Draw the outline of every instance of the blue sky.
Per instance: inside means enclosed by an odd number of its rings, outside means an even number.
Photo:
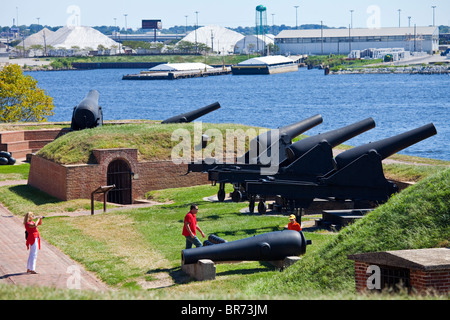
[[[167,0],[163,1],[141,0],[53,0],[2,0],[0,12],[0,26],[12,25],[14,19],[18,17],[20,25],[27,25],[38,22],[37,17],[41,25],[62,26],[79,19],[81,25],[87,26],[116,25],[120,27],[125,27],[125,18],[123,14],[127,14],[127,26],[135,29],[141,26],[141,19],[161,19],[164,28],[186,24],[186,14],[188,25],[194,25],[196,20],[195,11],[198,11],[198,17],[199,25],[217,24],[224,27],[255,26],[255,7],[263,4],[267,9],[267,18],[269,26],[274,22],[277,26],[282,24],[296,26],[296,10],[293,6],[299,6],[297,10],[298,18],[298,24],[320,24],[321,20],[326,25],[333,27],[346,27],[350,24],[351,16],[350,10],[353,10],[353,28],[366,28],[374,23],[381,27],[398,27],[399,15],[398,9],[401,9],[400,16],[401,26],[408,26],[408,16],[411,16],[411,25],[423,26],[432,25],[433,21],[433,12],[432,5],[436,6],[435,13],[435,25],[450,25],[450,0],[444,0],[343,0],[339,1],[323,0],[280,0],[266,1],[244,0]]]

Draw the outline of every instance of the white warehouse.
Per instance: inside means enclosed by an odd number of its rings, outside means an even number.
[[[400,28],[358,29],[334,29],[292,30],[285,30],[281,32],[275,38],[275,43],[280,49],[280,54],[311,54],[315,55],[328,54],[342,54],[347,55],[353,50],[362,50],[370,48],[403,48],[407,51],[421,51],[432,53],[439,50],[439,31],[438,27],[402,27]]]

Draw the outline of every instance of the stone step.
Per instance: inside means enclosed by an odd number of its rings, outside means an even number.
[[[3,151],[12,152],[30,149],[28,141],[22,141],[24,140],[20,141],[14,142],[9,142],[6,144],[0,144],[0,151]]]
[[[0,132],[0,144],[7,144],[7,143],[23,141],[25,140],[24,135],[25,134],[24,131],[7,131],[3,132]]]

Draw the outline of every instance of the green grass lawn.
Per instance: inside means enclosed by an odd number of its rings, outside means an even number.
[[[0,181],[15,180],[27,180],[29,172],[30,166],[29,164],[25,163],[26,164],[0,166]]]
[[[257,234],[283,229],[287,222],[287,216],[250,214],[240,212],[248,204],[231,202],[217,203],[205,201],[204,197],[215,195],[218,187],[204,186],[156,191],[150,192],[152,199],[171,203],[148,208],[114,211],[92,216],[64,217],[49,217],[39,230],[45,239],[98,275],[101,279],[117,291],[108,293],[108,297],[128,299],[178,299],[182,298],[229,299],[370,299],[371,295],[362,297],[354,292],[353,262],[347,259],[348,254],[372,251],[407,249],[448,246],[450,230],[450,192],[448,188],[450,181],[450,168],[430,176],[404,191],[362,219],[337,233],[304,230],[305,237],[314,243],[307,247],[307,251],[302,260],[282,272],[265,263],[253,262],[217,265],[217,277],[215,281],[199,282],[193,281],[180,270],[181,251],[184,247],[184,238],[181,234],[183,219],[192,202],[199,205],[198,222],[206,234],[214,233],[230,241],[245,238]],[[24,197],[23,201],[33,201],[36,212],[49,201],[41,194],[30,189],[30,194],[14,195],[15,191],[4,187],[0,194],[11,194],[6,197]],[[27,298],[27,294],[20,290],[0,285],[1,292],[6,291],[6,296]],[[59,290],[47,289],[45,295],[56,297],[71,295]],[[401,295],[375,296],[389,299],[410,299],[411,296]],[[80,298],[79,291],[70,297]],[[12,205],[11,211],[16,212],[16,208]],[[92,293],[86,293],[92,299]]]

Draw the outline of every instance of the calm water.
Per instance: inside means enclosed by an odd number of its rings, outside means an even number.
[[[101,70],[44,72],[28,73],[38,80],[38,85],[45,90],[54,98],[55,114],[49,121],[71,121],[72,108],[79,103],[92,88],[100,92],[100,103],[103,108],[104,120],[139,119],[163,120],[172,116],[205,106],[217,101],[221,104],[222,108],[200,118],[202,122],[235,123],[273,128],[296,122],[316,114],[321,114],[324,120],[322,124],[304,133],[310,135],[332,130],[372,116],[376,123],[376,128],[345,142],[355,146],[389,137],[421,126],[431,122],[436,126],[438,134],[404,150],[399,153],[450,161],[449,125],[450,95],[450,75],[336,75],[324,76],[321,70],[307,70],[303,68],[297,72],[266,76],[221,76],[170,81],[123,81],[121,75],[140,72],[137,70],[121,69]]]

